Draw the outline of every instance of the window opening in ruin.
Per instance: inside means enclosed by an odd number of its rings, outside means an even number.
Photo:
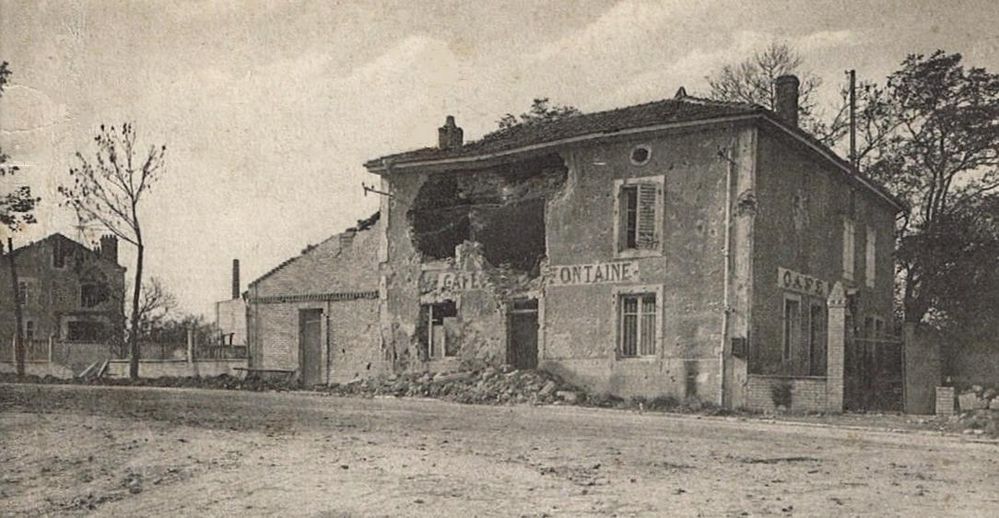
[[[656,293],[642,293],[640,294],[629,294],[620,296],[620,341],[619,350],[621,357],[629,357],[655,355],[656,323]]]
[[[419,334],[422,355],[424,359],[437,359],[457,356],[460,336],[459,331],[456,304],[449,300],[443,302],[421,305],[420,325],[417,330]]]

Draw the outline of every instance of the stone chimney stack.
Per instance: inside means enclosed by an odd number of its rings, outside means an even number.
[[[112,235],[105,235],[100,238],[100,255],[107,260],[116,264],[118,263],[118,239]]]
[[[462,128],[456,126],[455,119],[452,115],[447,115],[445,125],[439,128],[439,148],[443,150],[460,148],[463,144],[463,132]]]
[[[232,277],[231,281],[232,299],[236,299],[240,298],[240,263],[238,259],[233,259],[232,266]]]
[[[795,75],[784,75],[779,77],[775,81],[775,111],[780,118],[789,125],[796,127],[798,126],[799,90],[800,81]]]

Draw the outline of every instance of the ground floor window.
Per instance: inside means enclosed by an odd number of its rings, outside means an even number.
[[[823,376],[826,374],[827,336],[827,318],[824,305],[820,302],[813,300],[810,305],[809,324],[809,370],[808,374],[812,376]]]
[[[864,333],[864,337],[870,339],[881,339],[885,338],[885,327],[884,320],[877,316],[869,316],[865,318]]]
[[[657,308],[657,298],[656,293],[620,294],[619,306],[620,310],[619,320],[620,330],[619,354],[623,357],[630,357],[654,355],[656,351],[656,340],[657,328],[656,324]]]
[[[441,302],[421,305],[420,325],[418,327],[422,352],[424,359],[437,359],[447,357],[453,357],[458,355],[459,333],[456,304],[451,300]]]
[[[107,334],[105,324],[101,322],[85,321],[71,321],[67,323],[67,333],[66,340],[78,342],[99,342],[106,338]]]
[[[35,336],[35,324],[32,320],[27,320],[24,324],[24,338],[26,341],[30,341],[34,340]]]
[[[783,321],[782,344],[782,361],[789,362],[792,357],[792,352],[796,344],[800,344],[801,328],[801,300],[799,296],[790,294],[785,294],[784,299],[782,321]]]

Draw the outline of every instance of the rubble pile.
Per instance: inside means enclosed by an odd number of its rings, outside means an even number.
[[[999,389],[994,387],[990,388],[986,388],[981,385],[972,385],[960,391],[958,398],[959,409],[963,412],[975,410],[989,409],[999,411]]]
[[[999,388],[995,387],[986,388],[980,385],[972,385],[960,391],[958,398],[960,413],[957,417],[957,424],[964,434],[985,435],[999,438]]]
[[[13,374],[3,373],[0,377],[0,383],[29,383],[52,384],[94,385],[109,386],[141,386],[172,387],[259,391],[279,391],[296,390],[300,388],[298,384],[290,380],[254,377],[241,378],[224,374],[212,377],[175,377],[141,378],[134,380],[127,378],[112,378],[104,377],[63,379],[50,376],[41,376],[30,375],[19,377]]]
[[[489,367],[480,370],[440,373],[407,373],[353,381],[349,383],[329,386],[319,389],[333,394],[374,396],[381,395],[401,397],[425,397],[448,400],[463,403],[488,404],[507,404],[517,403],[540,404],[563,403],[572,404],[585,402],[586,393],[545,371],[511,369],[508,365],[499,368]]]

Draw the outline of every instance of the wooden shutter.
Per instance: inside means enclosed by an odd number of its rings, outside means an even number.
[[[657,234],[657,209],[660,193],[657,185],[653,183],[644,183],[639,185],[638,192],[638,206],[636,247],[640,249],[652,249],[657,247],[659,240]]]

